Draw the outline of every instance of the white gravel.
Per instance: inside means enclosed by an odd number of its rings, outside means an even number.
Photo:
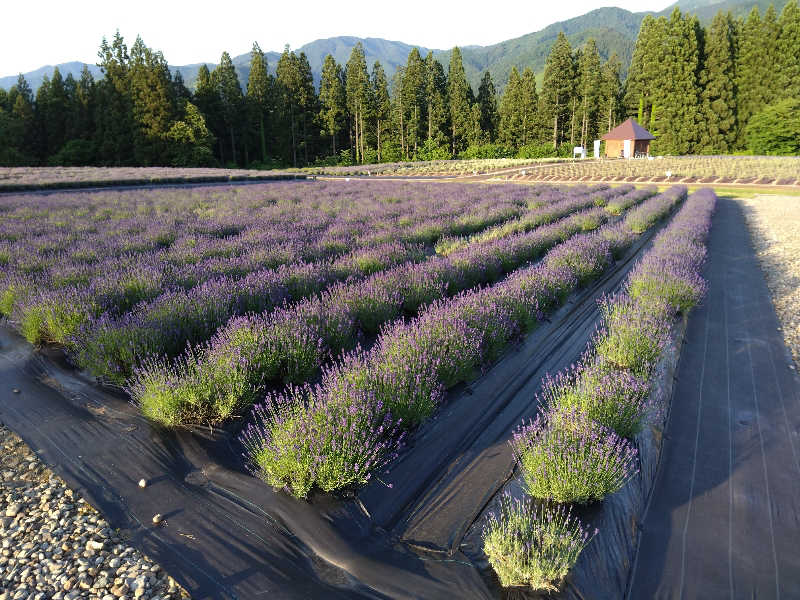
[[[758,195],[752,198],[740,198],[758,257],[762,267],[781,324],[784,338],[792,353],[795,363],[795,368],[800,368],[800,196]]]
[[[41,463],[16,434],[0,424],[0,548],[0,600],[74,600],[78,599],[103,600],[137,599],[142,600],[175,600],[189,597],[187,593],[155,563],[126,543],[98,512]]]

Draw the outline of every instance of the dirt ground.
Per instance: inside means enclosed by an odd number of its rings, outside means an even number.
[[[768,195],[764,194],[748,198],[737,198],[743,207],[756,251],[764,271],[777,313],[782,325],[784,338],[793,355],[796,368],[800,367],[800,197],[794,196]]]

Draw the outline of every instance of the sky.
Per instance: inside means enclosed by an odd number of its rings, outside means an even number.
[[[112,38],[118,28],[130,48],[138,33],[149,47],[162,51],[170,64],[179,65],[200,62],[216,62],[224,50],[234,56],[247,52],[256,40],[264,51],[281,51],[286,43],[295,49],[317,39],[344,35],[385,38],[435,49],[445,49],[457,45],[489,45],[539,30],[554,22],[578,16],[599,7],[613,5],[633,11],[661,10],[673,2],[669,0],[535,0],[495,3],[484,0],[403,0],[399,2],[364,0],[287,2],[283,1],[199,0],[188,2],[169,0],[136,0],[132,2],[47,0],[43,2],[7,2],[3,9],[4,25],[0,31],[0,76],[32,71],[42,66],[71,61],[94,63],[102,37]]]

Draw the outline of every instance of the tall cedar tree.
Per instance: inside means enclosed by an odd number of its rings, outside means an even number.
[[[571,115],[572,101],[575,91],[575,67],[571,47],[563,32],[559,32],[558,36],[547,58],[544,74],[542,90],[539,96],[539,112],[545,133],[549,128],[554,149],[566,139],[571,125],[570,119]]]
[[[447,96],[447,79],[442,64],[434,58],[433,52],[429,52],[425,59],[425,88],[424,95],[427,101],[425,106],[426,118],[426,140],[431,140],[438,146],[447,146],[447,131],[448,115]]]
[[[250,68],[247,87],[248,130],[257,132],[259,155],[261,163],[266,163],[268,159],[267,150],[267,134],[269,126],[269,116],[272,111],[273,90],[274,84],[272,76],[268,72],[268,66],[266,57],[256,41],[252,46]]]
[[[777,56],[778,78],[777,85],[779,99],[800,98],[800,9],[797,0],[791,0],[784,7],[778,20]]]
[[[383,159],[383,146],[389,132],[388,125],[391,119],[391,105],[386,74],[380,62],[375,60],[372,71],[371,77],[371,81],[373,104],[373,114],[376,140],[377,158],[380,163]]]
[[[154,51],[146,46],[138,36],[130,52],[129,82],[132,110],[134,121],[134,153],[137,164],[148,166],[151,165],[166,164],[166,135],[175,116],[174,88],[168,65],[161,52]]]
[[[502,143],[517,149],[522,144],[520,132],[520,122],[521,116],[519,107],[520,103],[521,83],[521,79],[516,66],[512,66],[509,77],[501,98],[499,108],[500,119],[499,130],[499,138]]]
[[[602,91],[603,113],[602,117],[605,131],[609,131],[615,127],[619,121],[622,103],[622,87],[620,75],[621,71],[621,63],[615,52],[602,67]]]
[[[496,90],[489,71],[486,70],[481,80],[478,90],[477,101],[480,111],[480,128],[487,137],[487,141],[492,142],[496,140],[498,131],[499,121],[499,114]]]
[[[135,164],[133,148],[134,130],[133,114],[129,86],[129,67],[130,59],[127,46],[117,30],[111,45],[103,38],[99,54],[99,65],[105,76],[97,84],[96,141],[96,147],[101,163],[108,165],[126,165]]]
[[[224,142],[224,122],[222,116],[222,108],[215,76],[209,71],[208,66],[204,64],[199,68],[194,99],[196,105],[204,116],[208,127],[217,140],[217,158],[224,165],[226,156]]]
[[[314,85],[313,74],[307,56],[303,51],[297,57],[300,87],[299,92],[300,122],[302,138],[303,153],[305,164],[309,164],[309,157],[312,150],[313,137],[312,136],[312,127],[318,111],[318,99]]]
[[[665,17],[655,18],[647,14],[642,22],[635,46],[632,60],[625,84],[624,98],[625,110],[628,117],[637,117],[637,121],[644,127],[648,129],[656,129],[649,123],[653,105],[659,101],[665,76],[664,63],[666,59],[668,22]]]
[[[730,153],[734,148],[737,132],[736,122],[735,27],[731,14],[719,12],[714,18],[707,35],[705,46],[705,64],[701,75],[702,95],[702,108],[705,125],[700,128],[700,140],[696,151],[708,154]]]
[[[320,109],[320,118],[323,134],[329,137],[331,142],[331,156],[337,156],[337,137],[342,128],[346,113],[346,97],[344,81],[344,73],[342,67],[337,63],[332,55],[328,54],[325,58],[322,69],[321,76],[319,97]]]
[[[230,144],[231,154],[233,164],[238,164],[237,149],[238,140],[243,118],[244,98],[239,80],[231,58],[228,52],[223,52],[219,64],[215,69],[212,78],[216,83],[218,91],[221,113]]]
[[[282,138],[288,142],[288,156],[293,167],[298,167],[297,155],[299,143],[298,139],[299,135],[299,114],[302,109],[300,96],[301,78],[297,56],[287,45],[276,66],[276,87],[280,105],[282,109],[282,119],[284,126]]]
[[[651,125],[660,135],[655,144],[659,152],[669,154],[686,154],[694,151],[699,135],[699,130],[704,126],[702,121],[700,80],[702,45],[702,31],[695,16],[683,16],[677,7],[671,14],[668,24],[667,44],[663,68],[663,75],[659,87],[658,116]]]
[[[404,147],[404,155],[406,159],[411,158],[416,159],[419,147],[424,140],[428,122],[425,118],[426,103],[425,94],[425,65],[417,48],[413,48],[409,54],[406,65],[402,72],[400,91],[400,109],[401,143]]]
[[[453,157],[461,151],[466,148],[474,128],[471,104],[472,91],[466,78],[460,49],[456,46],[451,51],[448,75],[448,95],[451,131],[451,144]]]
[[[589,39],[580,56],[580,61],[578,65],[579,77],[579,87],[578,94],[580,98],[580,145],[585,148],[588,142],[597,137],[601,112],[602,74],[600,57],[594,39]]]
[[[363,162],[366,151],[365,126],[368,121],[368,114],[370,106],[370,83],[363,46],[359,41],[352,51],[346,67],[346,80],[345,85],[347,109],[350,119],[351,143],[354,153],[356,163]]]

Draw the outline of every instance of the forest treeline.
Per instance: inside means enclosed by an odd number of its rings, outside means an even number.
[[[179,74],[173,75],[163,54],[146,46],[139,37],[129,49],[119,33],[101,44],[98,63],[104,76],[96,81],[86,67],[78,79],[55,72],[34,93],[21,74],[9,91],[0,88],[0,165],[137,165],[282,167],[462,158],[539,157],[570,154],[573,146],[587,146],[626,117],[634,117],[657,137],[651,150],[663,154],[755,152],[760,153],[797,153],[800,149],[800,11],[797,0],[790,1],[778,15],[771,6],[762,16],[756,7],[747,17],[737,19],[720,11],[707,28],[702,27],[696,17],[674,10],[669,17],[647,17],[643,20],[626,80],[621,82],[622,63],[615,55],[603,61],[593,40],[575,49],[561,32],[548,55],[540,87],[531,68],[512,69],[501,96],[487,70],[476,92],[467,81],[459,48],[453,48],[448,66],[414,48],[390,81],[379,61],[367,66],[363,46],[355,45],[345,66],[326,56],[317,89],[306,54],[284,49],[272,76],[258,43],[253,45],[248,83],[243,89],[227,51],[213,71],[202,65],[192,93]]]

